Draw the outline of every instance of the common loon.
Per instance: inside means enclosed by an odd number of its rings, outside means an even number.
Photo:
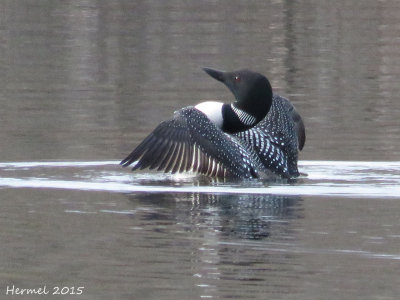
[[[185,107],[175,112],[173,118],[159,124],[121,163],[125,168],[135,162],[132,170],[148,168],[166,172],[178,173],[190,171],[212,177],[225,178],[293,178],[299,176],[297,165],[299,151],[303,148],[305,141],[305,128],[301,117],[289,100],[273,93],[270,83],[266,77],[258,73],[246,69],[230,72],[226,72],[203,67],[205,72],[215,79],[225,84],[234,95],[235,101],[230,104],[212,101],[203,102],[194,106]]]

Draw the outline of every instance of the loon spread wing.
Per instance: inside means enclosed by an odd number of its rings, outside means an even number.
[[[291,177],[299,175],[297,167],[298,151],[303,148],[305,141],[305,129],[304,124],[300,116],[288,99],[275,94],[274,93],[271,108],[266,117],[255,126],[245,131],[237,133],[236,136],[252,147],[258,155],[263,164],[267,169],[275,171],[285,177]]]
[[[292,109],[289,112],[295,125],[295,130],[297,134],[298,145],[298,149],[301,151],[304,147],[306,139],[305,126],[303,121],[300,115],[297,111],[294,106],[291,106]]]
[[[253,148],[255,153],[257,153],[259,158],[263,164],[265,168],[274,172],[280,174],[284,177],[290,177],[288,166],[287,158],[282,148],[277,145],[274,141],[273,137],[261,127],[254,127],[247,130],[236,134],[237,137],[247,142],[249,146]]]
[[[133,170],[147,168],[161,170],[174,173],[179,172],[191,171],[209,176],[220,177],[232,177],[251,178],[258,177],[254,156],[243,144],[234,137],[227,135],[218,128],[209,120],[205,114],[193,107],[187,107],[175,112],[173,119],[165,121],[159,124],[152,133],[143,140],[121,163],[125,167],[137,161],[136,165],[134,165]]]

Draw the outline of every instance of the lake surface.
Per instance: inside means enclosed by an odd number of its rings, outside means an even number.
[[[400,292],[400,87],[400,2],[394,0],[372,1],[206,1],[23,1],[0,1],[0,228],[0,300],[10,295],[12,288],[48,289],[48,295],[25,295],[23,299],[296,299],[398,299]],[[264,73],[270,80],[275,92],[291,99],[306,123],[307,141],[299,162],[300,172],[307,174],[291,182],[248,181],[244,182],[213,181],[188,174],[175,176],[148,171],[132,172],[117,165],[158,123],[171,117],[174,110],[209,99],[232,100],[229,90],[200,70],[205,66],[228,70],[246,67]],[[51,295],[58,288],[66,295]]]

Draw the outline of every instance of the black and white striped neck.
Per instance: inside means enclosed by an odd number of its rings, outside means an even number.
[[[224,132],[232,134],[240,132],[248,129],[252,127],[258,123],[255,117],[244,111],[235,107],[233,104],[224,104],[222,107],[222,119],[223,117],[222,129]]]
[[[247,112],[236,107],[232,102],[231,107],[233,111],[241,122],[245,125],[248,126],[254,126],[257,122],[257,121],[256,117]]]

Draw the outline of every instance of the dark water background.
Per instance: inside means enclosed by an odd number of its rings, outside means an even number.
[[[61,299],[397,299],[400,294],[400,209],[399,203],[400,117],[400,2],[396,0],[334,1],[83,1],[6,0],[0,2],[0,280],[0,300],[5,296],[7,285],[21,288],[84,287],[83,295],[56,296]],[[275,92],[291,99],[306,122],[307,140],[300,165],[310,176],[294,184],[273,186],[268,190],[258,183],[252,189],[232,193],[237,185],[200,182],[193,178],[177,178],[145,172],[135,175],[105,162],[121,159],[162,120],[169,118],[176,109],[208,99],[231,101],[230,91],[201,71],[204,66],[228,70],[246,67],[268,75]],[[32,166],[29,162],[75,162],[69,166]],[[84,163],[92,161],[100,162],[96,167]],[[27,296],[23,299],[42,299],[38,296]]]

